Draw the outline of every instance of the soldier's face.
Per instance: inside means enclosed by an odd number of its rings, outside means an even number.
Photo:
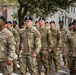
[[[55,23],[51,23],[50,26],[52,28],[56,27],[55,26]]]
[[[7,28],[11,28],[12,26],[9,22],[7,25]]]
[[[46,22],[45,27],[48,27],[49,25],[49,23],[47,23]]]
[[[39,22],[40,26],[45,25],[45,21],[44,20],[40,20]]]
[[[17,23],[13,22],[13,26],[16,26],[16,24]]]
[[[59,24],[61,28],[64,24],[65,23],[59,23]]]
[[[74,25],[74,29],[76,30],[76,22]]]
[[[26,27],[31,27],[33,22],[30,20],[26,20],[25,23]]]
[[[0,21],[0,26],[3,26],[5,24],[1,18]]]
[[[40,26],[38,21],[36,24],[36,27],[39,27]]]
[[[69,29],[72,30],[73,28],[72,24],[70,27],[69,25]]]

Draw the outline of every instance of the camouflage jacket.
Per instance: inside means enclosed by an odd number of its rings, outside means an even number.
[[[60,32],[61,42],[61,46],[62,48],[64,43],[65,45],[65,35],[69,32],[65,29],[61,29],[59,30]]]
[[[23,55],[27,54],[31,54],[35,52],[37,54],[38,54],[41,48],[41,38],[40,34],[38,30],[33,28],[32,26],[31,28],[27,28],[21,31],[21,46],[22,50],[21,48],[22,52],[21,54],[25,54]]]
[[[15,51],[15,45],[16,45],[14,37],[12,33],[6,28],[5,28],[1,31],[0,32],[0,61],[4,61],[8,59],[12,59],[14,57]]]
[[[39,31],[41,35],[41,45],[42,43],[41,51],[43,51],[48,50],[52,48],[52,38],[51,31],[49,29],[45,28],[40,28]]]
[[[55,29],[50,29],[50,30],[52,34],[52,38],[53,46],[52,45],[53,48],[60,47],[61,43],[61,39],[59,30]]]
[[[8,29],[13,33],[15,39],[16,45],[16,50],[20,51],[19,50],[19,48],[20,36],[17,31],[13,28],[10,28],[12,29]]]
[[[68,50],[69,56],[73,56],[76,57],[76,31],[72,32],[67,34],[65,40],[66,38],[66,42],[68,45],[69,49]]]

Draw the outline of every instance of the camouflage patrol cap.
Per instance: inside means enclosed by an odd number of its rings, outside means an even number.
[[[39,20],[40,22],[40,20],[44,20],[45,22],[45,18],[44,17],[40,17]]]
[[[35,24],[39,22],[40,21],[36,21]]]
[[[11,24],[13,23],[11,21],[7,21],[6,24],[10,23]]]
[[[73,22],[73,24],[76,23],[76,18]]]
[[[72,23],[71,23],[67,26],[72,26],[74,24]]]
[[[6,23],[6,21],[5,17],[0,15],[0,19]]]
[[[54,23],[56,22],[52,20],[51,22],[50,20],[50,24],[53,23]]]
[[[24,23],[26,22],[22,22],[22,25],[26,24]]]
[[[64,23],[64,21],[63,20],[59,20],[59,23]]]
[[[33,21],[33,18],[29,16],[27,16],[26,18],[25,16],[24,22],[25,20],[29,20]]]
[[[15,20],[12,22],[17,24],[17,21]]]

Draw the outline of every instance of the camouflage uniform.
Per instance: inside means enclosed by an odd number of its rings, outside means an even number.
[[[65,39],[64,39],[66,34],[67,34],[68,31],[65,29],[60,29],[61,37],[61,44],[62,56],[64,64],[64,68],[68,67],[67,66],[67,45],[65,43]]]
[[[26,28],[25,30],[21,31],[21,45],[22,51],[19,57],[20,61],[20,70],[22,74],[22,75],[26,75],[27,71],[26,71],[28,67],[30,73],[32,74],[30,75],[37,75],[36,64],[36,58],[33,58],[32,55],[34,53],[38,54],[41,48],[41,44],[40,33],[35,29],[31,27],[32,28]]]
[[[15,49],[16,54],[14,55],[19,54],[19,37],[20,37],[18,33],[14,28],[10,28],[9,30],[13,33],[15,39],[16,45],[16,51]],[[16,57],[13,61],[13,71],[15,72],[17,69],[17,61]]]
[[[17,44],[19,47],[20,43],[20,31],[19,26],[18,28],[17,26],[13,28],[17,31],[18,35],[17,40],[18,38]]]
[[[60,50],[58,50],[56,49],[60,47],[60,32],[56,29],[50,29],[50,30],[52,34],[52,40],[53,44],[52,47],[52,51],[53,52],[49,53],[49,67],[51,71],[52,67],[52,59],[53,59],[55,66],[56,71],[58,71],[58,70],[60,66]]]
[[[13,71],[13,64],[9,65],[9,67],[6,63],[6,60],[9,59],[13,60],[13,59],[15,52],[15,45],[16,45],[13,34],[6,28],[5,28],[1,31],[0,32],[0,70],[2,71],[3,75],[11,75],[11,74]]]
[[[65,37],[66,41],[67,45],[68,44],[69,49],[68,50],[68,55],[67,53],[68,57],[68,66],[70,70],[70,75],[76,75],[76,31],[73,32],[69,33],[68,32],[66,39]]]
[[[41,34],[41,44],[42,46],[40,52],[37,57],[37,61],[38,67],[39,75],[41,75],[42,64],[44,66],[45,70],[45,75],[48,75],[49,66],[48,63],[48,50],[51,49],[50,40],[51,42],[51,34],[50,30],[49,30],[44,27],[45,28],[40,28],[39,30]]]

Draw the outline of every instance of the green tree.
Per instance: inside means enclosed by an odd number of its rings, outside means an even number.
[[[65,10],[71,5],[76,2],[76,0],[18,0],[19,4],[18,16],[19,20],[19,27],[21,27],[21,24],[23,20],[26,15],[31,15],[36,14],[38,16],[47,16],[48,14],[52,14],[56,12],[61,9]]]
[[[19,27],[21,28],[22,21],[23,21],[25,16],[28,15],[29,16],[30,14],[30,16],[34,14],[36,14],[36,16],[47,16],[48,14],[52,15],[53,14],[59,10],[61,9],[67,11],[67,9],[70,5],[74,5],[72,4],[76,2],[76,0],[7,0],[7,4],[13,3],[12,4],[14,3],[16,6],[17,8],[18,6],[18,11],[17,15],[18,13]],[[0,0],[1,1],[2,1],[4,0]],[[15,13],[15,15],[16,15],[16,14]]]

